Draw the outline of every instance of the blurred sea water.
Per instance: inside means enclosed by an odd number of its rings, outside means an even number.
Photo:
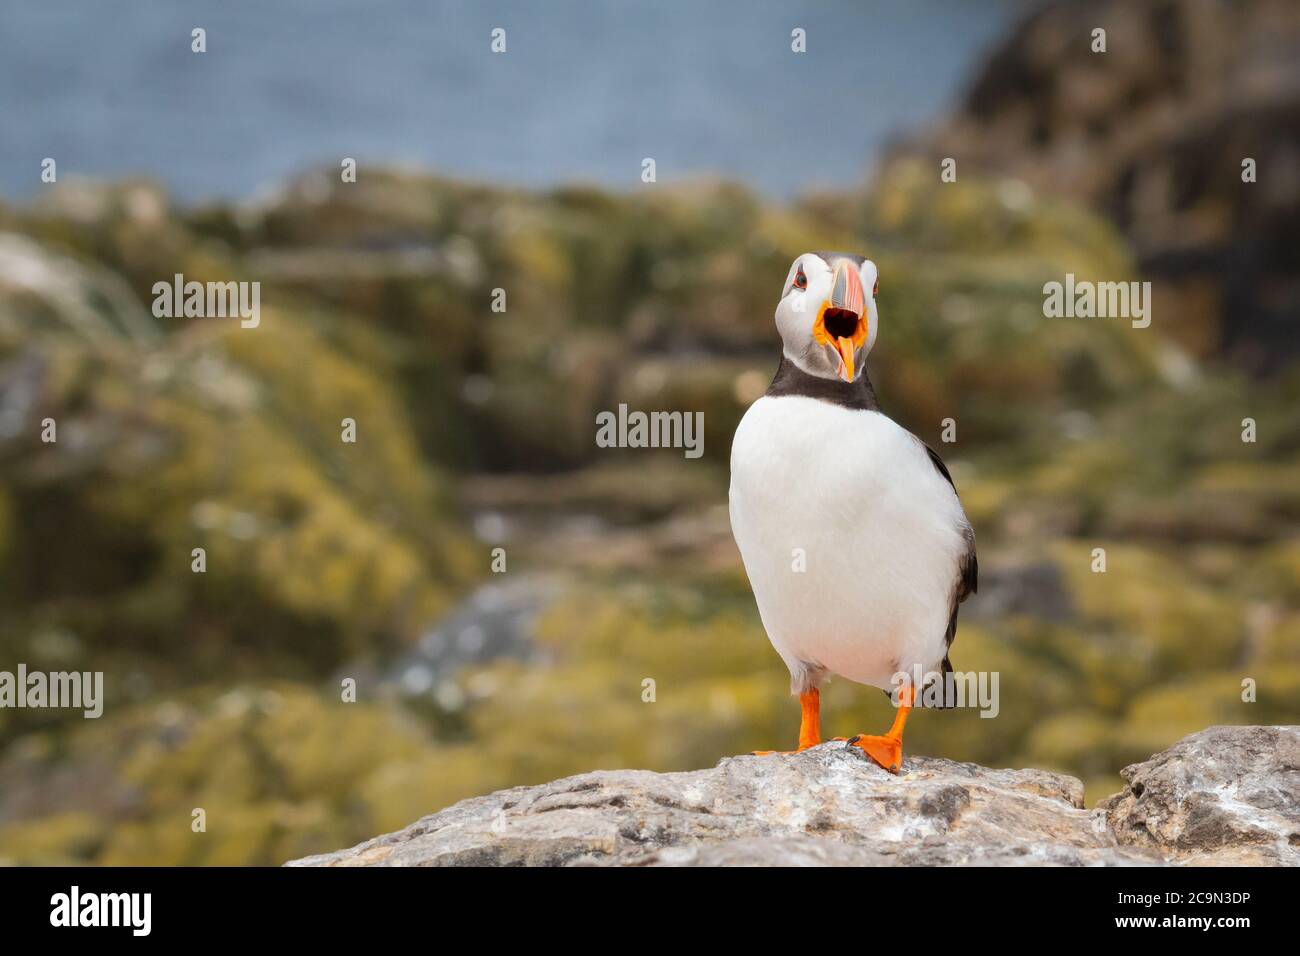
[[[629,2],[483,2],[479,0],[283,0],[272,4],[253,0],[61,0],[6,4],[0,35],[0,195],[25,199],[38,191],[41,159],[54,156],[61,176],[152,175],[185,200],[243,197],[307,166],[351,155],[362,162],[411,164],[474,179],[537,187],[583,180],[621,189],[637,186],[643,157],[655,157],[659,181],[715,172],[781,198],[816,186],[852,186],[862,180],[874,151],[892,135],[931,120],[948,106],[986,48],[1027,5],[1023,0],[890,0],[883,2],[757,0]],[[507,31],[507,53],[490,53],[490,33],[498,25]],[[196,26],[207,30],[207,53],[191,53],[190,32]],[[806,29],[808,53],[791,52],[791,30]]]

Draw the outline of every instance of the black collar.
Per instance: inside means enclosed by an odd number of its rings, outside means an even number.
[[[881,411],[874,392],[865,371],[852,383],[812,375],[801,370],[782,353],[781,361],[773,380],[765,392],[767,396],[775,397],[795,395],[813,398],[851,409]]]

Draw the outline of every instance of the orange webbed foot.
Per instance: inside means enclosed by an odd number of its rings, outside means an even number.
[[[912,687],[906,686],[900,689],[898,696],[898,708],[893,724],[885,735],[858,735],[848,740],[848,745],[859,749],[889,773],[898,774],[901,770],[903,758],[902,749],[902,739],[908,715],[915,701],[915,693]]]
[[[801,711],[801,723],[798,747],[792,751],[754,751],[751,755],[764,756],[778,754],[785,755],[798,753],[821,744],[819,713],[820,715],[820,695],[818,689],[814,688],[800,695]]]
[[[751,752],[751,755],[756,756],[785,755],[793,755],[818,745],[820,741],[799,746],[797,749],[786,751],[764,750]]]
[[[859,735],[848,740],[848,745],[860,749],[878,765],[890,773],[896,774],[900,772],[903,760],[901,739],[885,735]]]

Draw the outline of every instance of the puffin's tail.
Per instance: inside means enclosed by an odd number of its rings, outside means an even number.
[[[954,694],[949,692],[953,686],[949,681],[948,677],[954,669],[946,653],[940,665],[940,671],[942,686],[942,692],[938,695],[939,703],[928,703],[924,705],[934,709],[949,709],[955,706]]]
[[[941,684],[941,690],[938,694],[929,689],[936,682],[932,680],[916,694],[913,708],[940,709],[951,709],[956,706],[955,697],[955,685],[949,685],[948,676],[954,669],[946,653],[940,665],[939,679],[937,683]],[[893,701],[893,692],[887,688],[881,690]]]

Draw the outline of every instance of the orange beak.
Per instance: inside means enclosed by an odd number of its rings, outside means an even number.
[[[813,328],[814,339],[820,344],[834,348],[839,359],[839,374],[844,381],[853,382],[856,374],[855,361],[856,352],[866,340],[868,333],[865,308],[865,296],[858,270],[848,260],[840,260],[835,266],[830,297],[822,304]]]
[[[846,382],[852,382],[855,376],[855,355],[856,347],[849,338],[841,337],[836,340],[836,347],[841,359],[841,375]]]

